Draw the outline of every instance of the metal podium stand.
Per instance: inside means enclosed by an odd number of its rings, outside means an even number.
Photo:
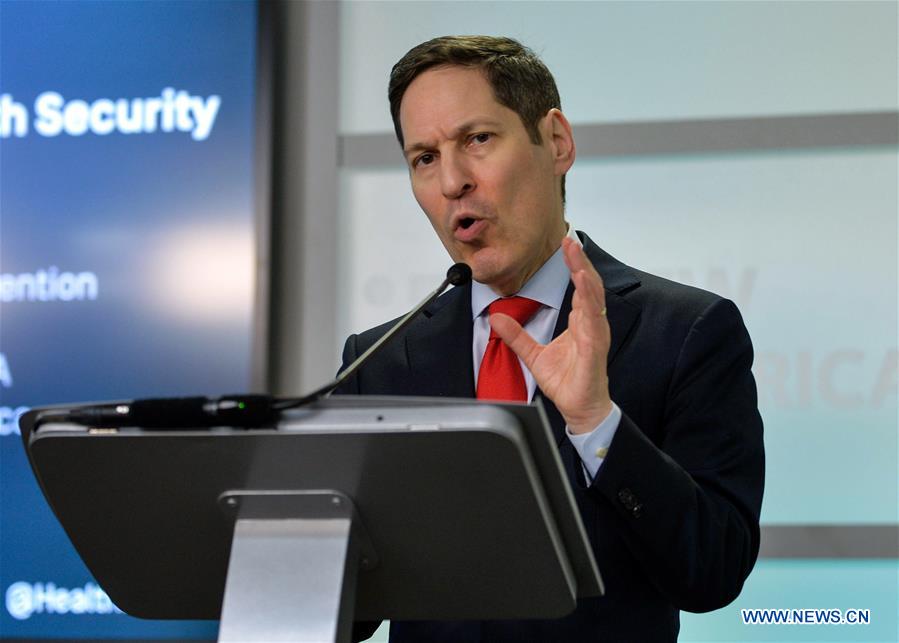
[[[19,422],[31,465],[47,499],[84,562],[116,605],[128,614],[147,618],[221,619],[219,641],[349,641],[353,620],[555,618],[573,611],[577,598],[602,594],[602,582],[541,406],[493,405],[468,400],[336,397],[284,414],[277,427],[152,430],[130,427],[96,429],[63,423],[34,425],[43,408],[30,411]]]
[[[237,512],[223,601],[219,638],[223,642],[266,641],[347,641],[352,630],[357,569],[370,569],[374,564],[374,554],[369,540],[363,534],[351,500],[339,491],[301,491],[297,492],[234,492],[223,495],[221,501],[225,510]],[[260,577],[265,579],[264,591],[260,591]]]

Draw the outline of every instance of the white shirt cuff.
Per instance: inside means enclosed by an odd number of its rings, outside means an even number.
[[[566,434],[580,457],[588,482],[594,479],[608,452],[609,446],[621,421],[622,413],[619,407],[613,402],[613,408],[609,415],[592,431],[580,434],[572,434],[566,425]]]

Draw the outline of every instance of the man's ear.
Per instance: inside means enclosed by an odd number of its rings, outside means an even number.
[[[552,108],[545,116],[545,130],[550,146],[555,168],[555,175],[560,176],[565,175],[575,161],[576,149],[571,126],[564,114],[558,108]]]

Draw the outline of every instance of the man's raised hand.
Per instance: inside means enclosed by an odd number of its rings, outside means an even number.
[[[490,315],[490,326],[522,360],[533,375],[538,386],[555,404],[572,433],[584,433],[592,430],[602,422],[612,410],[607,373],[607,359],[610,343],[610,328],[606,317],[605,292],[601,278],[586,256],[581,246],[567,236],[562,240],[563,254],[575,287],[567,330],[545,346],[538,343],[511,317],[501,314]]]

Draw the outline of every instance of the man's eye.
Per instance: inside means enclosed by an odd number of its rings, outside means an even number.
[[[473,135],[471,140],[476,143],[480,144],[485,143],[493,136],[489,133],[479,133],[474,135]]]
[[[430,153],[426,153],[419,156],[414,160],[413,165],[417,167],[431,164],[434,160],[434,155]]]

